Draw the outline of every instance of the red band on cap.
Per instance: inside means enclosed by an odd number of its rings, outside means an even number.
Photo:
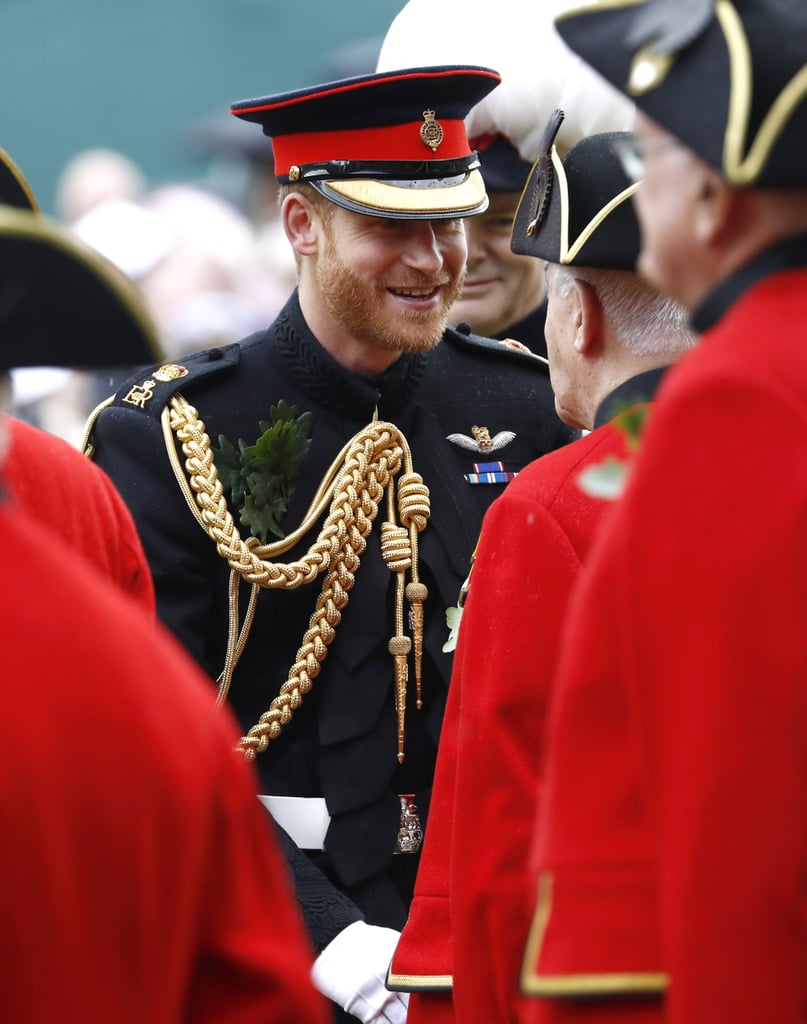
[[[471,153],[463,120],[441,121],[437,118],[443,133],[440,143],[434,151],[421,138],[421,131],[424,121],[412,122],[407,124],[328,132],[304,133],[272,137],[276,177],[288,176],[290,167],[336,160],[369,161],[411,161],[455,159],[467,156]]]

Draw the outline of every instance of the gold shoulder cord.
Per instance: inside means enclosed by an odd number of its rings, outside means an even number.
[[[103,401],[92,410],[85,425],[79,449],[84,455],[91,459],[93,458],[95,450],[94,446],[91,442],[91,436],[97,419],[101,412],[113,403],[115,398],[114,394]]]
[[[417,706],[421,706],[423,602],[429,594],[418,578],[417,534],[425,528],[430,512],[428,488],[413,468],[407,439],[393,423],[375,420],[356,434],[339,453],[326,474],[299,528],[280,541],[265,545],[253,536],[243,540],[229,511],[213,458],[210,439],[196,409],[177,393],[162,413],[163,433],[171,465],[189,508],[230,566],[228,645],[224,668],[219,678],[218,704],[226,700],[232,676],[250,633],[259,588],[293,589],[325,573],[322,588],[292,668],[271,705],[237,746],[249,760],[267,749],[270,740],[277,737],[309,691],[332,642],[385,491],[387,498],[387,520],[381,524],[381,551],[389,569],[396,574],[396,633],[387,644],[394,661],[399,763],[404,759],[404,724],[409,654],[414,646]],[[299,561],[282,563],[269,560],[287,551],[316,524],[329,503],[329,510],[318,537]],[[252,586],[244,621],[239,625],[238,590],[241,579]],[[409,601],[413,638],[404,634],[404,597]],[[183,467],[173,439],[175,434],[186,460]],[[397,516],[396,520],[395,477],[403,467],[397,482]]]

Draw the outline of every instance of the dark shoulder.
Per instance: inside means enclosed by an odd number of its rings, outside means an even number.
[[[474,334],[466,325],[462,324],[455,328],[448,328],[443,337],[443,345],[437,348],[444,348],[445,353],[473,361],[483,361],[506,370],[510,367],[514,370],[521,369],[537,375],[548,377],[548,369],[546,360],[532,352],[523,344],[512,339],[500,340]]]
[[[190,397],[201,388],[211,384],[222,382],[236,374],[241,367],[247,351],[260,339],[261,335],[255,335],[243,341],[184,355],[175,362],[167,362],[137,369],[122,383],[109,403],[113,407],[139,411],[147,416],[159,418],[163,409],[177,392]]]

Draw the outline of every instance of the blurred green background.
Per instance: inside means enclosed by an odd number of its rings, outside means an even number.
[[[205,155],[198,151],[197,132],[201,123],[238,123],[226,113],[232,101],[372,70],[384,33],[405,0],[286,0],[140,0],[132,5],[116,0],[0,0],[0,37],[4,42],[0,78],[4,97],[0,144],[23,170],[45,213],[55,213],[55,189],[60,171],[72,156],[89,147],[107,147],[120,151],[140,165],[152,187],[173,180],[195,180],[205,173]]]

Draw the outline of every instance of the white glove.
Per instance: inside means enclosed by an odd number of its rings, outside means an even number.
[[[400,933],[390,928],[369,925],[358,920],[340,932],[317,957],[310,972],[313,983],[320,992],[366,1024],[405,1024],[409,998],[408,993],[392,992],[385,987],[385,979]]]

